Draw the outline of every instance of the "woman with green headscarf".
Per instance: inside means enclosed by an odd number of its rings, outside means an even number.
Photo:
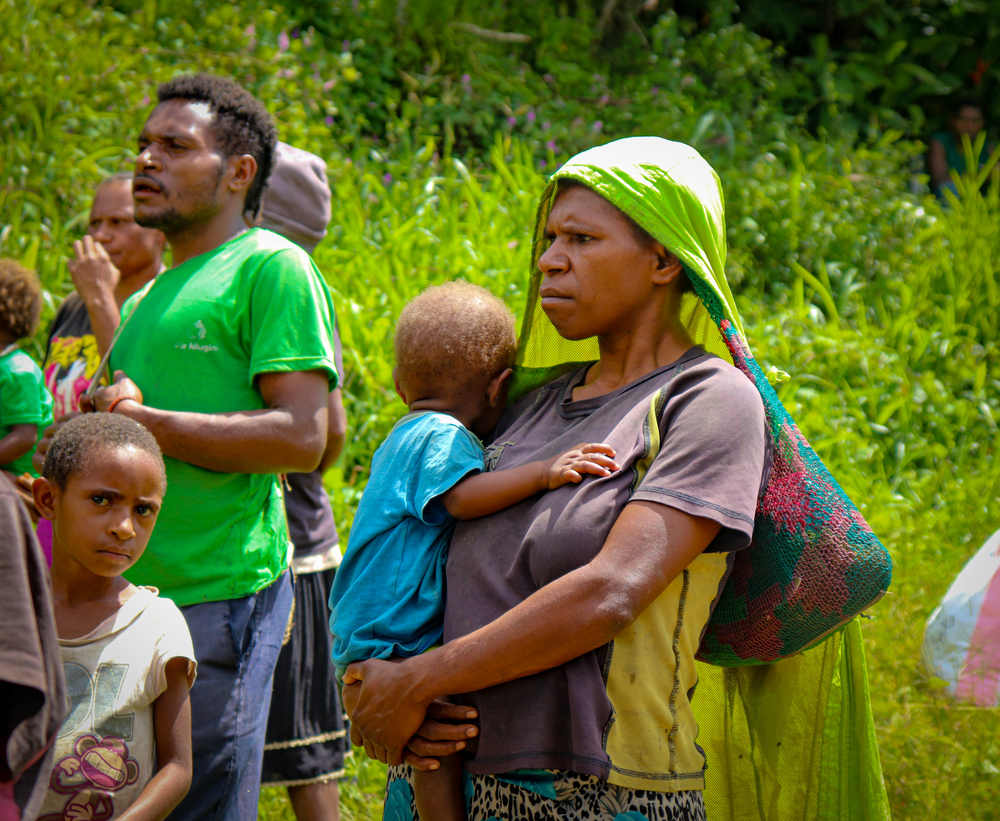
[[[347,670],[362,682],[344,688],[356,740],[382,761],[428,766],[428,758],[466,745],[441,739],[468,738],[465,767],[471,775],[470,819],[703,819],[705,754],[696,742],[698,727],[692,705],[698,677],[694,657],[736,552],[750,545],[758,500],[767,484],[772,459],[764,405],[755,384],[736,368],[720,331],[743,332],[724,274],[725,234],[721,186],[715,172],[692,147],[657,138],[627,138],[580,154],[556,172],[541,199],[535,232],[532,279],[518,358],[517,399],[502,419],[486,452],[487,470],[502,470],[557,453],[581,441],[603,441],[614,447],[621,471],[537,496],[492,516],[458,524],[448,556],[445,646],[397,664],[368,660]],[[404,766],[391,769],[385,817],[410,821],[415,812]],[[447,729],[434,718],[478,718],[478,728]],[[726,316],[722,325],[713,319],[705,303]],[[440,706],[446,697],[474,709]]]

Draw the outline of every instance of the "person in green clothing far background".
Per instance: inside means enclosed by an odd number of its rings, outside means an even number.
[[[929,142],[927,165],[932,191],[942,202],[945,198],[944,192],[949,189],[953,194],[957,194],[951,175],[952,170],[963,175],[966,171],[965,153],[963,146],[963,135],[967,135],[972,143],[985,125],[984,109],[980,102],[971,98],[959,100],[953,107],[949,119],[951,130],[934,133]],[[989,155],[990,147],[985,145],[979,161],[984,161]]]
[[[26,472],[37,476],[32,467],[32,456],[45,429],[52,421],[52,400],[45,387],[41,370],[29,356],[18,348],[18,340],[33,335],[38,326],[42,302],[41,286],[36,274],[12,259],[0,259],[0,470],[6,472],[12,480]]]

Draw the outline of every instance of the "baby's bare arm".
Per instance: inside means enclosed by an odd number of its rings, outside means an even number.
[[[606,477],[620,468],[613,460],[615,452],[609,445],[599,444],[582,444],[552,459],[533,462],[512,469],[477,474],[463,479],[442,496],[442,501],[449,514],[460,520],[474,519],[495,513],[545,490],[551,490],[571,482],[580,483],[585,473]]]
[[[465,821],[466,817],[462,785],[463,760],[459,754],[441,758],[439,769],[428,771],[414,770],[414,786],[415,800],[419,817],[436,821]]]

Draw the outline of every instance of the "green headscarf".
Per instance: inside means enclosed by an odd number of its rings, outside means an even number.
[[[691,702],[700,726],[699,742],[708,756],[705,797],[709,818],[733,821],[886,821],[890,818],[874,729],[860,626],[856,617],[816,646],[790,658],[755,666],[716,667],[698,661],[698,696]],[[546,248],[544,229],[562,179],[579,180],[621,210],[681,260],[694,288],[682,298],[680,319],[696,343],[740,368],[756,386],[764,401],[776,451],[774,472],[799,471],[785,489],[773,492],[795,506],[803,482],[812,507],[807,548],[815,550],[831,510],[839,521],[854,521],[856,528],[832,536],[841,546],[870,551],[889,573],[888,556],[864,522],[796,428],[751,355],[725,274],[726,242],[723,196],[719,177],[691,146],[652,137],[633,137],[581,152],[554,174],[541,198],[533,238],[532,269],[513,392],[519,396],[579,365],[599,358],[597,339],[571,341],[561,338],[542,310],[538,292],[542,277],[537,262]],[[782,525],[766,511],[759,516],[754,538],[766,542]],[[721,657],[729,651],[715,643]],[[730,654],[732,664],[745,661]],[[723,595],[716,616],[723,610]]]
[[[654,137],[633,137],[592,148],[572,158],[553,175],[541,198],[533,234],[532,269],[527,306],[519,344],[518,365],[514,394],[520,395],[559,376],[578,363],[595,360],[600,356],[596,338],[579,341],[563,340],[544,314],[538,292],[542,277],[537,262],[547,246],[544,235],[546,223],[562,179],[582,182],[622,211],[679,258],[697,291],[707,288],[714,294],[734,328],[743,336],[743,327],[725,275],[726,239],[723,194],[718,175],[696,150],[685,144]],[[732,357],[705,305],[695,293],[687,293],[682,299],[681,320],[696,343],[732,363]]]

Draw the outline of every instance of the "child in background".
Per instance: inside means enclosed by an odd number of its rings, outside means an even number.
[[[192,766],[189,690],[197,669],[187,624],[177,607],[151,587],[137,588],[121,577],[142,555],[156,521],[166,487],[166,473],[160,449],[151,434],[139,423],[114,413],[91,413],[71,419],[56,433],[47,452],[42,475],[33,485],[35,504],[42,516],[53,523],[53,558],[51,573],[57,631],[70,704],[69,715],[56,739],[55,762],[39,821],[75,821],[85,819],[164,820],[189,790]]]
[[[397,393],[409,409],[374,455],[369,481],[362,496],[330,600],[334,663],[345,684],[355,680],[345,673],[349,663],[366,659],[415,656],[441,642],[444,605],[444,577],[447,548],[456,520],[490,515],[543,491],[582,481],[584,473],[605,476],[618,469],[612,448],[603,444],[582,445],[551,460],[536,462],[494,473],[484,472],[484,451],[480,440],[490,434],[504,412],[516,349],[515,319],[504,303],[483,289],[460,281],[426,289],[402,310],[394,340],[397,365],[393,373]],[[442,757],[440,770],[414,773],[415,800],[420,818],[447,821],[465,818],[461,786],[461,756]]]
[[[52,420],[52,398],[45,388],[42,372],[32,359],[17,347],[18,340],[33,335],[37,328],[42,305],[41,285],[36,274],[10,259],[0,259],[0,470],[6,471],[12,481],[25,472],[35,475],[31,463],[37,443]]]

